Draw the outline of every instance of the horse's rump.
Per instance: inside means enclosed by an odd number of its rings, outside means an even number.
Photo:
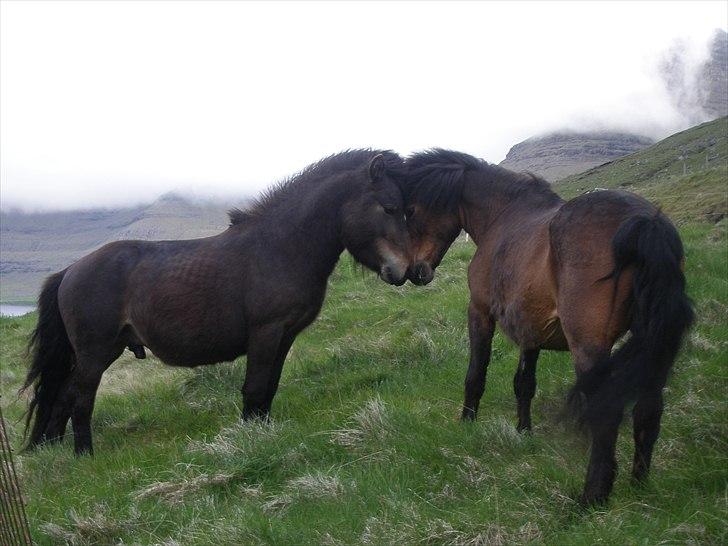
[[[639,215],[653,215],[657,213],[656,207],[642,198],[627,192],[607,190],[589,193],[576,198],[564,204],[549,225],[551,249],[558,292],[558,311],[570,345],[586,343],[602,347],[611,345],[629,328],[629,313],[631,302],[631,270],[627,270],[621,279],[607,278],[615,266],[612,241],[620,226],[626,219]]]

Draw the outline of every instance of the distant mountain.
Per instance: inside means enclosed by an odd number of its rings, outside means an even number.
[[[51,273],[62,269],[93,250],[109,242],[124,239],[158,240],[199,238],[214,235],[224,230],[228,226],[227,211],[231,206],[242,206],[242,202],[227,205],[215,202],[189,199],[169,192],[150,204],[131,208],[86,210],[44,213],[0,212],[0,301],[30,301],[35,299],[44,278]]]
[[[500,165],[515,171],[529,171],[539,175],[550,181],[555,181],[586,170],[614,159],[634,152],[651,145],[654,141],[648,138],[626,133],[610,132],[559,132],[537,137],[533,137],[513,146],[509,151],[505,159]]]
[[[554,183],[553,188],[566,198],[602,188],[626,189],[641,194],[657,204],[676,221],[691,221],[718,222],[728,216],[728,117],[723,117],[673,135],[645,149]]]

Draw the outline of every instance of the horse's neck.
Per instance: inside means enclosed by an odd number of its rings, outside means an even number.
[[[268,217],[261,218],[261,234],[270,244],[281,248],[292,261],[291,267],[314,272],[318,277],[326,278],[331,274],[344,248],[341,238],[341,209],[353,188],[332,180],[329,184],[325,182],[316,187],[304,198],[297,201],[293,195],[289,202],[283,204]]]
[[[470,236],[477,245],[500,232],[514,229],[550,210],[557,210],[563,202],[555,195],[542,195],[527,192],[517,193],[504,191],[503,183],[471,182],[464,189],[458,212],[462,227]]]

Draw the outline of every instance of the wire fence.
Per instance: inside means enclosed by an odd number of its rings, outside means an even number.
[[[11,447],[9,442],[1,409],[0,410],[0,544],[10,546],[23,546],[32,545],[32,541],[20,487],[13,461]]]

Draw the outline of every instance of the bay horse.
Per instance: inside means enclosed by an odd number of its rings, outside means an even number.
[[[101,376],[128,346],[142,359],[146,348],[168,365],[188,367],[231,361],[247,353],[247,366],[244,383],[242,419],[268,416],[284,362],[296,335],[313,321],[322,307],[328,278],[345,248],[355,259],[390,284],[403,285],[410,260],[402,194],[395,179],[403,173],[404,160],[390,151],[352,150],[325,158],[275,187],[246,210],[231,209],[229,229],[217,235],[201,239],[170,241],[120,241],[107,244],[47,279],[39,297],[39,321],[29,343],[34,356],[23,388],[34,387],[27,414],[26,429],[32,424],[27,448],[63,439],[69,417],[73,426],[75,454],[92,453],[91,416]]]
[[[408,174],[403,189],[414,260],[408,276],[414,284],[427,284],[450,245],[464,228],[477,247],[468,270],[470,297],[468,316],[470,351],[462,419],[474,420],[483,394],[495,325],[521,348],[514,383],[519,431],[531,429],[530,403],[536,389],[536,365],[540,349],[571,351],[577,378],[568,400],[591,435],[591,450],[585,486],[580,500],[586,504],[602,503],[609,497],[616,474],[615,444],[625,405],[634,401],[633,418],[635,448],[632,477],[643,481],[649,469],[653,448],[659,432],[663,403],[662,390],[683,338],[693,319],[692,306],[685,292],[683,245],[674,226],[659,210],[639,196],[623,191],[596,191],[564,202],[545,181],[529,173],[515,173],[462,153],[437,149],[415,154],[407,159]],[[629,330],[632,336],[612,353],[615,342]]]

